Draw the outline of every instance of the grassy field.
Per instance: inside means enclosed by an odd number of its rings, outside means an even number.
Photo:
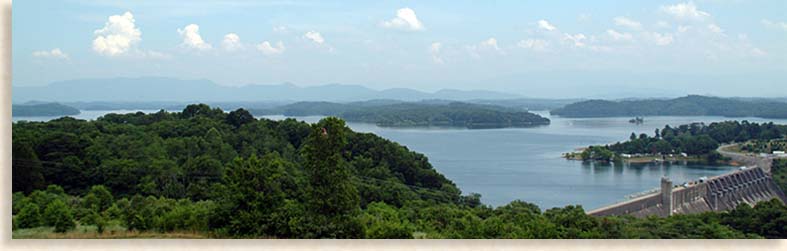
[[[170,238],[191,239],[197,239],[208,238],[207,234],[194,232],[170,232],[164,233],[152,231],[146,231],[142,232],[136,231],[129,231],[124,227],[116,225],[106,227],[105,231],[99,234],[95,225],[79,225],[74,229],[65,233],[55,233],[53,227],[40,227],[14,230],[12,233],[12,239],[116,239],[139,238],[166,239]]]

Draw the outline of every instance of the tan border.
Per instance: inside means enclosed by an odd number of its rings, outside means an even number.
[[[656,251],[675,250],[733,250],[737,251],[760,250],[787,250],[787,240],[403,240],[219,240],[11,240],[10,226],[11,164],[11,41],[11,0],[0,0],[0,46],[2,58],[0,62],[2,82],[0,89],[2,100],[0,112],[0,130],[2,142],[0,146],[0,164],[2,168],[2,179],[0,217],[0,234],[2,238],[0,250],[105,250],[109,249],[128,250],[223,250],[230,249],[257,250],[261,249],[272,250],[442,250],[463,251],[500,250],[590,250],[609,251],[652,250]]]

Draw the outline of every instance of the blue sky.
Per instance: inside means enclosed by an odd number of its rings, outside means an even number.
[[[13,86],[45,85],[53,81],[86,78],[161,76],[188,79],[210,79],[221,85],[272,84],[288,82],[303,86],[333,83],[358,84],[377,89],[401,87],[432,91],[444,88],[497,90],[537,97],[578,97],[598,95],[631,95],[649,93],[654,95],[707,94],[723,96],[787,96],[787,16],[787,1],[708,0],[704,1],[292,1],[167,1],[91,1],[79,0],[49,1],[30,0],[14,2],[13,9]]]

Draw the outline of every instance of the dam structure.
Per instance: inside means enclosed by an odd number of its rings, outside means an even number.
[[[674,186],[668,178],[662,178],[659,192],[597,209],[588,212],[589,215],[596,216],[629,215],[640,218],[652,216],[666,217],[675,214],[693,214],[711,211],[725,211],[733,209],[739,205],[745,203],[753,206],[759,202],[777,199],[784,203],[787,198],[768,173],[758,167],[750,167],[708,179],[692,182],[682,186]]]

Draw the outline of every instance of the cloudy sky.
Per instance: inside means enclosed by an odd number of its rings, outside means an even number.
[[[190,1],[148,0],[142,1],[29,0],[15,2],[13,8],[13,86],[44,85],[54,81],[87,78],[160,76],[184,79],[210,79],[221,85],[274,84],[288,82],[303,86],[332,83],[357,84],[377,89],[401,87],[432,91],[444,88],[497,90],[537,97],[577,97],[597,95],[630,95],[648,93],[659,96],[693,93],[726,96],[787,96],[787,1],[708,0],[684,1],[371,1]]]

